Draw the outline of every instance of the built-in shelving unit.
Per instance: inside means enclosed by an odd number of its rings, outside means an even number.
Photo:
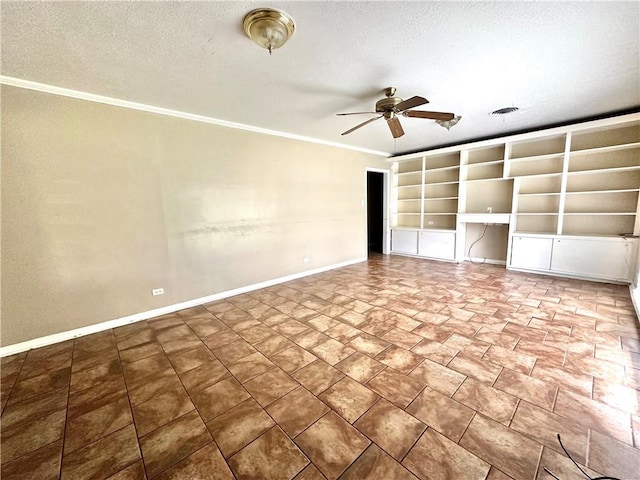
[[[493,146],[471,149],[462,153],[461,192],[464,201],[459,204],[459,213],[510,213],[511,209],[512,180],[504,176],[505,161],[505,144],[499,144]]]
[[[514,215],[514,222],[511,231],[553,234],[557,233],[559,222],[559,211],[561,200],[562,178],[566,145],[566,135],[562,134],[511,142],[508,146],[509,156],[507,160],[506,175],[514,179],[514,194],[512,207]]]
[[[455,226],[459,192],[460,158],[459,151],[448,154],[440,155],[428,155],[424,156],[425,178],[423,221],[423,229],[455,230]]]
[[[568,158],[566,199],[563,212],[564,218],[562,233],[581,235],[631,235],[638,232],[637,217],[640,186],[640,125],[634,124],[608,128],[595,129],[572,134],[570,140],[570,151]]]
[[[418,159],[398,164],[394,177],[394,183],[397,201],[397,210],[395,213],[395,225],[400,226],[419,228],[421,227],[421,222],[422,204],[421,200],[423,188],[423,169],[422,167],[423,161]]]
[[[464,247],[470,240],[467,229],[475,235],[481,225],[508,224],[493,231],[492,241],[499,242],[498,234],[508,237],[506,267],[584,277],[626,281],[630,264],[629,256],[637,247],[637,236],[640,232],[640,113],[627,115],[485,141],[394,158],[397,207],[394,230],[401,229],[411,248],[405,253],[462,261],[466,255]],[[571,265],[574,250],[583,254],[589,251],[615,259],[607,272],[607,262],[590,267]],[[447,242],[455,242],[454,254]]]
[[[497,218],[501,214],[511,214],[511,200],[513,188],[513,180],[505,176],[506,143],[501,142],[496,144],[474,148],[470,148],[461,152],[461,174],[460,195],[463,201],[459,202],[459,212],[457,226],[457,236],[456,259],[477,257],[475,249],[472,253],[471,248],[479,238],[486,238],[494,248],[484,252],[483,259],[489,258],[498,263],[504,263],[506,259],[507,231],[503,218]],[[491,222],[492,227],[484,226],[484,222]]]

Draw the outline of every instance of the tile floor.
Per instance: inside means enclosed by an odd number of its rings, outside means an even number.
[[[560,433],[568,450],[591,474],[640,479],[640,329],[626,287],[517,273],[491,265],[451,264],[394,256],[377,256],[367,262],[2,359],[1,479],[285,479],[453,479],[457,480],[552,479],[544,467],[563,480],[584,478],[561,451],[555,435]]]

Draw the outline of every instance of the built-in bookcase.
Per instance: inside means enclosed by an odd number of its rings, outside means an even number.
[[[443,155],[425,155],[425,184],[424,195],[423,228],[430,229],[455,230],[455,216],[457,211],[460,167],[460,158],[459,151]]]
[[[519,245],[528,245],[526,238],[545,238],[560,242],[561,237],[576,238],[631,237],[640,233],[639,211],[640,193],[640,113],[557,128],[404,156],[394,159],[397,206],[394,225],[405,230],[441,230],[455,233],[456,242],[465,241],[466,222],[491,224],[492,214],[499,225],[508,222],[509,246],[517,235]],[[428,235],[420,239],[423,250],[428,251]],[[533,244],[545,244],[550,253],[553,249],[544,240],[532,240]],[[555,248],[556,252],[569,251],[565,242]],[[461,249],[456,247],[456,260],[461,261]],[[556,257],[550,265],[562,265],[562,261]]]
[[[637,123],[613,128],[604,128],[571,134],[566,183],[566,195],[563,212],[563,234],[589,235],[631,235],[638,232],[637,217],[640,186],[640,127]]]
[[[394,177],[394,183],[397,201],[397,211],[395,215],[395,224],[398,226],[421,228],[421,220],[422,204],[421,199],[423,187],[423,163],[422,158],[398,164]]]
[[[458,196],[460,161],[459,152],[453,154],[426,156],[406,162],[398,163],[396,168],[395,183],[397,198],[396,227],[412,227],[424,229],[455,230],[455,218],[458,208]]]
[[[512,180],[504,176],[505,161],[505,144],[499,144],[483,148],[474,148],[462,152],[461,156],[462,160],[461,181],[461,196],[464,202],[460,202],[459,213],[511,213]]]
[[[515,229],[516,233],[545,233],[563,235],[631,235],[639,232],[636,223],[640,182],[640,126],[631,124],[617,128],[609,126],[591,130],[572,132],[540,140],[539,149],[535,150],[531,141],[524,142],[524,151],[530,153],[534,151],[543,153],[534,157],[514,157],[509,160],[509,175],[516,177],[516,195],[514,199]],[[511,146],[512,155],[522,150],[522,145],[515,143]]]

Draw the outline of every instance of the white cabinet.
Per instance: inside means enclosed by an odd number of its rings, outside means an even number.
[[[394,229],[392,232],[392,252],[397,253],[402,253],[416,255],[418,252],[418,230],[402,230]]]
[[[514,236],[511,251],[511,260],[510,265],[515,268],[531,269],[538,270],[549,270],[551,267],[551,263],[553,242],[553,238],[545,238],[518,236]]]
[[[455,231],[451,231],[399,229],[392,229],[392,253],[398,253],[447,260],[454,260],[455,256],[455,245],[456,235]]]
[[[612,238],[555,238],[553,242],[553,252],[551,264],[551,270],[555,272],[580,275],[593,278],[630,281],[633,273],[632,268],[636,243],[634,239]]]
[[[510,268],[536,271],[567,276],[599,280],[608,280],[626,282],[632,281],[634,261],[638,238],[561,236],[555,235],[544,236],[530,235],[513,235],[511,250]]]
[[[419,232],[418,255],[433,258],[453,260],[455,256],[455,232],[421,231],[423,232]]]

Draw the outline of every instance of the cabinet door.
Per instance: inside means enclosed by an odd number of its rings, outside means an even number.
[[[543,270],[549,270],[551,267],[551,263],[553,242],[553,238],[541,238],[514,236],[513,239],[511,253],[511,267],[528,269]]]
[[[392,252],[403,253],[417,255],[418,237],[418,232],[409,230],[392,230]]]
[[[554,242],[551,269],[555,271],[583,275],[595,278],[630,281],[632,273],[634,242],[622,240],[618,241],[591,239],[555,239]]]
[[[448,259],[453,259],[455,254],[455,233],[451,232],[419,232],[418,255],[435,258]]]

